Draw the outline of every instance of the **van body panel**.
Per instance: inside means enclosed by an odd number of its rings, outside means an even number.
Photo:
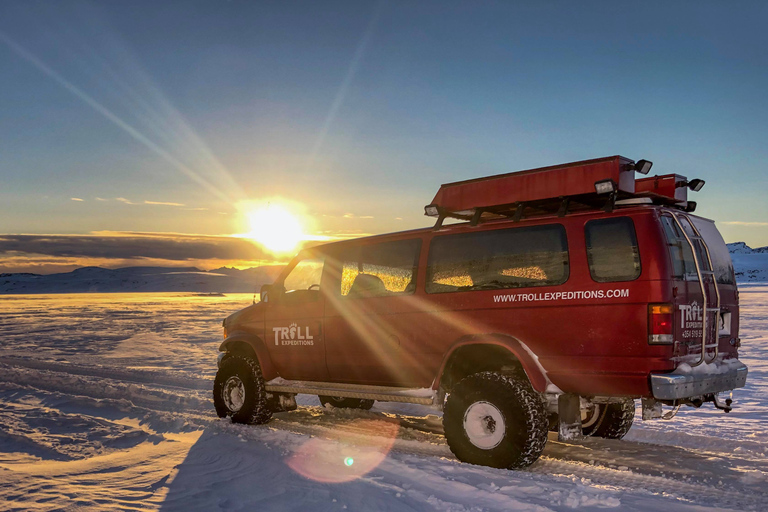
[[[447,359],[458,347],[473,343],[493,343],[503,345],[521,362],[535,389],[543,391],[549,381],[565,392],[588,396],[651,397],[650,375],[672,372],[681,360],[701,346],[701,337],[685,337],[684,313],[694,302],[701,303],[702,295],[698,279],[675,274],[675,264],[662,220],[672,214],[669,208],[653,205],[618,208],[610,212],[600,210],[580,211],[560,217],[550,215],[520,220],[491,220],[475,226],[465,223],[444,226],[437,230],[423,229],[326,244],[313,249],[327,255],[322,285],[322,301],[293,310],[271,302],[266,305],[265,335],[269,340],[274,328],[290,322],[318,333],[311,347],[266,344],[279,375],[283,378],[419,388],[438,386]],[[431,245],[441,237],[555,224],[562,226],[567,242],[568,276],[562,284],[507,288],[426,292]],[[336,255],[352,249],[408,239],[422,240],[410,292],[361,298],[340,295],[342,269]],[[635,278],[599,283],[591,274],[585,231],[590,221],[629,218],[635,233],[639,271]],[[737,357],[738,309],[736,283],[718,283],[722,308],[730,311],[730,334],[719,337],[719,349],[723,357]],[[672,304],[675,343],[649,344],[649,304]],[[725,244],[710,221],[674,210],[677,215],[707,228],[705,236],[713,245]],[[718,258],[723,258],[722,247],[717,247]],[[714,284],[710,284],[709,295],[713,296]]]

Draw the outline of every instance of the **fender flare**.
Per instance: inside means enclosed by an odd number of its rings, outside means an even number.
[[[518,339],[508,335],[495,333],[480,335],[470,335],[459,338],[450,348],[443,358],[438,374],[433,385],[433,389],[438,389],[447,364],[451,357],[457,349],[471,345],[492,345],[504,348],[510,352],[521,364],[534,390],[544,393],[551,382],[536,355],[530,348]]]
[[[255,335],[244,332],[233,332],[222,342],[219,348],[219,352],[229,352],[238,344],[243,343],[247,345],[254,353],[259,363],[265,381],[271,380],[279,376],[275,366],[272,361],[269,353],[262,339]]]

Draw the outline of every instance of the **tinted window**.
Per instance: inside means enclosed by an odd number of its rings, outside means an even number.
[[[696,271],[691,248],[674,219],[668,216],[663,216],[661,220],[668,246],[669,252],[673,265],[673,277],[684,279],[688,276],[695,278]]]
[[[428,293],[454,292],[472,290],[542,286],[560,284],[566,281],[569,273],[567,243],[564,227],[559,224],[539,227],[519,228],[441,236],[433,239],[430,249],[426,289]]]
[[[696,227],[705,241],[709,250],[717,282],[723,284],[735,284],[735,279],[732,261],[729,251],[721,235],[715,226],[714,222],[696,217],[691,217],[693,223]]]
[[[415,292],[416,278],[416,272],[421,244],[421,239],[410,239],[383,243],[353,248],[348,251],[341,258],[341,295],[353,297],[375,297],[411,293]]]
[[[711,270],[706,252],[701,240],[692,237],[697,237],[697,233],[695,231],[688,218],[684,217],[678,217],[680,223],[693,244],[693,245],[696,250],[696,256],[700,265],[702,270]],[[696,273],[694,265],[693,273]]]
[[[629,281],[638,278],[641,272],[640,258],[633,221],[627,217],[588,221],[585,228],[585,235],[589,267],[592,278],[596,281],[603,282]]]

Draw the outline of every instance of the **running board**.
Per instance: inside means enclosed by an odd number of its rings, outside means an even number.
[[[367,399],[381,401],[409,403],[425,405],[434,405],[436,394],[432,389],[420,389],[393,387],[360,385],[340,383],[306,382],[298,381],[287,381],[283,379],[275,379],[279,382],[270,381],[265,384],[266,392],[277,393],[309,394],[348,398]]]

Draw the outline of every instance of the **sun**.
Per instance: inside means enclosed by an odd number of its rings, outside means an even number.
[[[244,214],[249,231],[245,236],[255,241],[269,251],[276,254],[282,254],[294,252],[305,237],[303,226],[299,217],[280,204],[268,203],[267,205],[246,210]]]

